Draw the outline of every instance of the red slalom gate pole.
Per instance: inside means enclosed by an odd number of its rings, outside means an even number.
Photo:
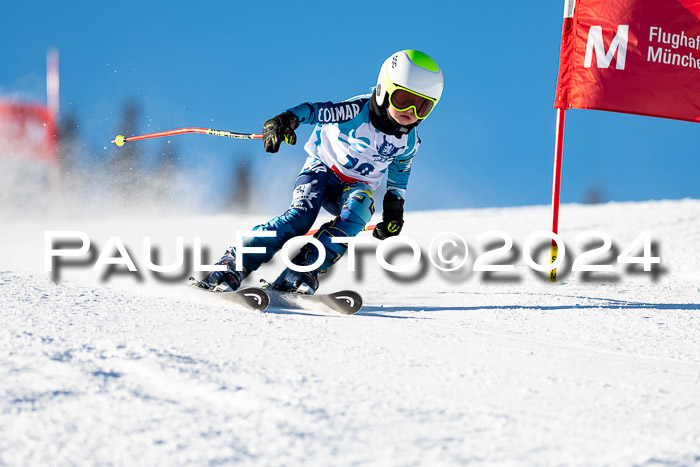
[[[182,129],[177,129],[154,133],[136,136],[126,137],[119,135],[111,142],[121,147],[126,142],[153,138],[170,136],[191,133],[195,133],[243,139],[262,139],[262,134],[238,133],[229,131],[200,128],[180,128]]]
[[[555,152],[553,178],[552,199],[552,232],[558,235],[559,212],[561,183],[561,178],[563,155],[564,123],[565,125],[565,109],[560,109],[557,109],[556,136],[555,137]],[[557,260],[558,248],[555,240],[552,240],[550,260],[550,264]],[[555,268],[550,271],[550,282],[556,282],[557,269]]]

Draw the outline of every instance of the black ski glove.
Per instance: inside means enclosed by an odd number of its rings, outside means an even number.
[[[394,236],[399,235],[403,225],[403,207],[405,200],[391,193],[387,193],[384,198],[383,203],[382,222],[378,223],[373,232],[373,236],[381,240]]]
[[[282,141],[292,145],[296,144],[296,133],[293,131],[299,127],[299,120],[291,111],[286,111],[266,121],[263,126],[263,143],[265,151],[272,153],[278,152]]]

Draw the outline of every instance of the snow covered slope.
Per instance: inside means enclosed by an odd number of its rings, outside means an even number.
[[[147,236],[162,250],[163,265],[174,256],[175,236],[182,235],[187,246],[199,235],[213,260],[233,241],[234,230],[246,230],[268,216],[149,219],[145,218],[83,220],[47,217],[41,220],[3,221],[0,243],[0,465],[71,464],[169,465],[186,463],[254,465],[447,465],[475,462],[493,464],[700,465],[700,200],[562,206],[561,231],[571,260],[601,244],[581,245],[575,236],[586,230],[602,230],[611,236],[614,250],[598,261],[614,265],[614,273],[561,273],[555,285],[521,259],[527,236],[549,226],[549,208],[541,207],[408,213],[404,236],[415,240],[425,253],[435,234],[452,230],[469,243],[470,258],[461,270],[445,274],[424,258],[412,273],[388,274],[374,260],[375,242],[358,252],[358,271],[348,273],[346,257],[322,283],[322,291],[350,286],[364,294],[366,306],[358,315],[347,317],[273,308],[263,313],[236,310],[205,299],[173,281],[157,280],[144,266],[142,239]],[[86,233],[101,253],[110,236],[120,236],[142,274],[109,274],[105,282],[87,266],[61,269],[62,281],[55,283],[43,269],[45,230],[79,230]],[[661,265],[652,272],[632,271],[615,263],[615,257],[645,230],[650,230]],[[471,272],[476,256],[503,244],[477,235],[496,229],[513,237],[515,247],[501,259],[516,265],[512,273]],[[273,278],[282,266],[276,261],[253,277]],[[410,256],[403,252],[392,259],[395,264],[405,264]]]

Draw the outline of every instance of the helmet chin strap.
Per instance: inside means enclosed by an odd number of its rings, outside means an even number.
[[[376,88],[370,100],[370,118],[373,124],[376,128],[384,133],[396,136],[401,136],[408,133],[414,128],[420,124],[421,119],[410,125],[404,126],[399,123],[390,116],[388,110],[388,97],[385,97],[384,102],[381,106],[377,103],[376,94]]]

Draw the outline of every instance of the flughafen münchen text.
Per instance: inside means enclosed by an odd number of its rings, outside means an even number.
[[[683,30],[679,33],[673,33],[664,31],[661,27],[651,26],[649,33],[649,41],[653,44],[649,46],[647,56],[647,61],[655,63],[660,63],[691,68],[700,69],[700,55],[696,52],[700,50],[700,35],[694,36],[689,36]],[[692,51],[682,51],[681,49],[692,49]]]

